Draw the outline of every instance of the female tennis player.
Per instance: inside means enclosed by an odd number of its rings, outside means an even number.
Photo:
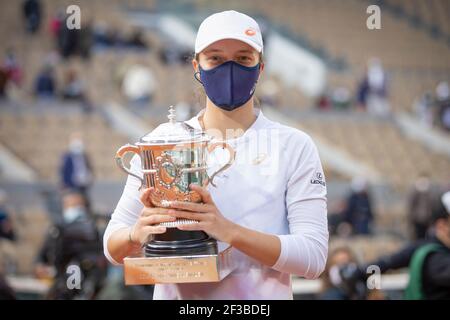
[[[218,240],[229,244],[237,249],[236,264],[234,271],[219,283],[159,284],[155,286],[154,299],[292,299],[291,274],[310,279],[317,278],[325,268],[328,246],[327,210],[325,178],[316,147],[310,137],[302,131],[269,120],[255,104],[254,91],[264,69],[262,36],[257,22],[247,15],[234,11],[224,11],[210,16],[203,21],[198,30],[195,45],[195,56],[192,62],[196,79],[202,84],[206,94],[206,106],[199,114],[186,122],[193,127],[211,132],[217,140],[224,139],[236,152],[236,159],[231,167],[215,178],[215,186],[203,187],[192,185],[191,189],[200,192],[204,204],[172,202],[169,208],[153,208],[147,199],[152,189],[147,189],[140,193],[138,189],[141,183],[137,178],[129,176],[122,195],[109,223],[104,236],[104,253],[113,264],[121,264],[126,256],[145,243],[150,235],[165,232],[165,227],[155,226],[159,223],[182,218],[197,220],[197,224],[184,224],[177,228],[184,230],[202,230]],[[140,157],[135,156],[131,161],[131,170],[142,177]]]

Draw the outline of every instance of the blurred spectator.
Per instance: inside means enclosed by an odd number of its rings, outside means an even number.
[[[6,98],[7,96],[7,94],[6,89],[7,91],[8,77],[7,72],[2,68],[0,66],[0,99]]]
[[[328,89],[322,93],[319,97],[316,103],[316,108],[322,111],[326,111],[331,109],[332,106],[331,103],[329,96]]]
[[[0,273],[0,300],[16,300],[16,296],[13,290],[9,285],[6,280],[4,276]]]
[[[93,28],[93,40],[95,45],[97,46],[104,47],[113,46],[115,43],[115,36],[113,30],[109,29],[106,23],[102,22],[96,22]]]
[[[433,113],[433,109],[434,103],[432,94],[429,92],[425,92],[420,98],[415,100],[413,104],[413,109],[415,112],[417,117],[422,124],[427,127],[432,127],[433,123],[434,114]]]
[[[439,117],[438,121],[444,130],[450,131],[450,91],[448,83],[445,81],[439,83],[436,89],[436,98],[438,113],[438,117]]]
[[[352,103],[351,98],[351,94],[347,87],[342,87],[330,88],[328,87],[319,97],[316,103],[316,108],[322,111],[335,110],[346,110],[350,108]]]
[[[85,198],[89,207],[88,194],[89,188],[93,181],[93,173],[89,158],[85,151],[83,141],[79,133],[74,133],[71,137],[69,145],[69,150],[63,155],[60,174],[61,174],[62,187],[65,189],[74,190],[82,194]]]
[[[41,21],[41,5],[39,0],[25,0],[23,3],[23,14],[25,19],[26,25],[26,30],[31,33],[35,33],[39,28]]]
[[[79,79],[77,74],[75,70],[71,69],[69,69],[65,74],[64,86],[62,90],[62,95],[63,99],[68,100],[83,100],[84,98],[84,85],[81,79]]]
[[[6,207],[6,201],[7,197],[6,193],[2,190],[0,190],[0,239],[7,239],[13,241],[15,240],[15,235],[12,223],[8,213],[8,211]]]
[[[338,87],[333,90],[331,98],[333,106],[334,109],[339,110],[348,110],[351,104],[351,97],[350,92],[347,88],[343,87]]]
[[[440,102],[447,101],[450,97],[450,91],[448,83],[445,81],[443,81],[439,83],[436,88],[436,98],[438,102]]]
[[[368,61],[367,72],[358,89],[358,104],[369,112],[376,115],[386,115],[389,111],[390,107],[387,98],[387,77],[380,60],[377,58],[372,58]]]
[[[127,41],[127,45],[138,49],[144,49],[148,48],[146,41],[144,40],[144,36],[143,32],[140,28],[135,28]]]
[[[322,285],[321,292],[318,299],[323,300],[347,300],[351,299],[351,292],[346,287],[341,275],[341,267],[346,266],[352,263],[356,265],[356,259],[350,248],[346,247],[340,247],[330,252],[325,269],[321,277],[322,279]]]
[[[171,66],[169,65],[175,65],[188,63],[188,57],[191,57],[192,55],[190,51],[179,47],[176,44],[172,43],[167,43],[164,47],[164,48],[159,51],[159,55],[160,61],[164,64]]]
[[[89,59],[91,54],[91,48],[93,44],[93,31],[92,24],[90,20],[89,20],[85,23],[83,23],[79,32],[78,51],[81,57],[85,59]]]
[[[61,56],[64,58],[68,58],[76,53],[78,47],[79,37],[79,30],[75,29],[69,29],[67,26],[67,16],[63,21],[59,30],[57,41],[57,46]]]
[[[2,69],[5,71],[8,78],[8,80],[12,81],[15,85],[20,86],[22,82],[23,76],[23,72],[21,67],[17,60],[16,56],[13,50],[12,49],[8,49],[6,53],[6,57],[3,63]]]
[[[166,48],[161,49],[159,55],[161,62],[167,65],[173,65],[178,63],[179,59],[179,52],[177,48],[173,45],[168,45],[164,47]]]
[[[55,87],[56,87],[54,74],[53,69],[50,65],[46,65],[39,73],[35,81],[35,95],[40,98],[53,98],[55,95]]]
[[[431,185],[431,182],[428,176],[422,173],[415,182],[412,190],[410,194],[409,205],[409,222],[413,230],[413,239],[421,239],[425,238],[430,222],[433,206],[433,197]]]
[[[92,215],[87,208],[84,197],[78,193],[70,192],[63,195],[63,210],[61,219],[51,227],[49,232],[37,258],[35,270],[36,275],[40,278],[44,278],[55,277],[53,284],[47,295],[46,299],[94,299],[101,288],[106,274],[107,265],[104,257],[102,253],[102,243]],[[81,280],[80,289],[76,290],[70,290],[67,286],[67,266],[79,266],[81,273]]]
[[[60,9],[56,11],[56,13],[50,18],[49,27],[49,31],[53,38],[57,39],[60,33],[65,17],[64,10]]]
[[[14,292],[14,291],[9,285],[4,276],[0,273],[0,300],[16,300],[16,295]]]
[[[410,267],[410,283],[406,292],[406,299],[413,299],[423,298],[432,299],[448,299],[450,292],[449,288],[450,282],[450,276],[449,269],[450,263],[449,259],[450,247],[450,192],[447,192],[437,199],[437,206],[435,203],[430,220],[430,224],[433,228],[430,237],[426,239],[420,239],[410,243],[396,252],[392,254],[382,256],[373,261],[369,261],[357,268],[354,268],[348,278],[358,279],[361,281],[367,281],[369,274],[366,272],[368,267],[374,265],[379,267],[382,274],[391,271]]]
[[[109,48],[111,47],[128,49],[148,49],[149,45],[145,38],[144,31],[140,28],[136,28],[128,35],[121,35],[119,31],[110,26],[103,22],[96,22],[91,29],[92,40],[92,44],[96,46],[96,49]]]
[[[2,239],[6,239],[10,241],[15,241],[15,235],[12,223],[9,216],[8,211],[6,207],[6,202],[7,196],[5,192],[0,189],[0,242]],[[2,270],[0,270],[0,300],[15,300],[16,298],[14,292],[7,282],[2,273]]]
[[[329,254],[325,270],[321,277],[322,279],[322,289],[318,299],[329,300],[381,300],[385,299],[385,295],[380,290],[374,289],[369,289],[367,285],[367,279],[366,266],[360,267],[353,251],[348,247],[338,247]]]
[[[266,105],[271,107],[275,107],[279,105],[279,94],[280,90],[278,84],[273,79],[269,79],[263,82],[262,82],[260,90],[260,97],[261,103],[262,105]]]
[[[330,236],[338,236],[347,237],[352,233],[350,229],[346,234],[345,226],[346,224],[344,220],[344,214],[346,207],[346,203],[343,198],[336,201],[328,201],[328,223]]]
[[[62,96],[64,100],[76,101],[81,103],[84,111],[88,113],[92,111],[92,106],[89,99],[86,94],[85,90],[85,86],[83,80],[79,78],[77,73],[74,69],[69,69],[65,75],[64,87],[62,89]]]
[[[156,84],[152,71],[149,68],[139,64],[136,64],[129,67],[125,73],[124,78],[122,84],[122,91],[125,96],[130,102],[139,104],[146,103],[150,103],[152,99]]]
[[[177,121],[185,121],[189,119],[193,116],[193,108],[189,103],[182,101],[181,101],[175,105],[176,115]]]
[[[351,225],[353,230],[353,234],[358,234],[367,235],[371,233],[370,229],[370,225],[373,219],[373,215],[371,201],[368,191],[367,182],[363,177],[357,177],[352,180],[351,187],[351,192],[347,200],[347,204],[344,213],[344,220]]]
[[[424,244],[417,248],[411,258],[409,265],[409,284],[405,291],[405,299],[412,299],[441,300],[446,300],[450,299],[450,192],[446,192],[440,197],[439,206],[433,212],[432,219],[432,223],[434,230],[434,235],[429,243]]]

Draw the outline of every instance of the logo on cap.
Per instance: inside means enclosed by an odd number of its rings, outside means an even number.
[[[253,36],[257,33],[256,32],[253,28],[249,28],[245,30],[245,34],[249,36]]]

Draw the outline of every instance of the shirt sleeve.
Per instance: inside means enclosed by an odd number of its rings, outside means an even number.
[[[140,194],[139,189],[141,185],[141,181],[135,177],[128,175],[126,183],[121,197],[113,213],[105,231],[103,238],[103,247],[105,256],[112,264],[119,265],[119,263],[112,258],[108,250],[107,244],[110,237],[113,233],[120,229],[129,227],[135,224],[144,206],[140,200]],[[135,155],[130,162],[130,170],[137,175],[142,177],[141,162],[139,156]]]
[[[286,208],[290,234],[278,236],[281,243],[281,252],[279,258],[272,268],[281,272],[294,274],[309,279],[316,279],[323,271],[327,260],[329,235],[328,231],[327,214],[326,185],[323,171],[317,149],[310,137],[306,135],[306,141],[303,145],[294,148],[290,155],[293,166],[288,172],[286,195]]]

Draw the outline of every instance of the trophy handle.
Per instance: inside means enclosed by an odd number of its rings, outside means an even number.
[[[209,144],[207,149],[209,154],[214,151],[217,147],[222,147],[223,149],[227,149],[229,153],[229,159],[227,163],[218,170],[211,175],[208,179],[212,186],[216,187],[216,186],[213,181],[214,177],[219,173],[227,169],[231,166],[235,159],[235,150],[226,143],[224,142],[216,142],[211,144]]]
[[[128,168],[124,165],[123,160],[123,156],[127,153],[131,152],[136,154],[140,156],[140,151],[138,147],[128,144],[119,148],[117,152],[115,157],[116,163],[123,171],[132,176],[135,177],[141,181],[141,186],[142,186],[144,182],[143,178],[142,178],[134,173]]]

